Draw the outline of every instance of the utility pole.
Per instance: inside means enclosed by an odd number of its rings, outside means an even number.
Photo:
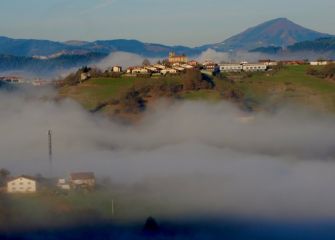
[[[53,163],[52,148],[52,132],[50,129],[48,132],[48,142],[49,158],[49,174],[50,176],[48,177],[52,178],[53,172]]]
[[[115,214],[114,209],[114,199],[112,199],[112,215],[114,218],[114,212]]]

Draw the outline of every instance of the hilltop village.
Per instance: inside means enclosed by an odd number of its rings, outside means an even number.
[[[316,61],[300,60],[283,60],[279,61],[268,59],[262,59],[257,62],[250,63],[245,61],[239,62],[223,62],[219,63],[211,60],[207,60],[203,62],[199,62],[195,60],[189,60],[187,56],[183,54],[179,56],[172,51],[167,58],[152,65],[146,58],[140,66],[131,66],[125,69],[119,65],[112,66],[105,70],[105,73],[110,73],[119,76],[131,77],[146,76],[156,77],[181,74],[188,70],[193,69],[201,70],[204,74],[215,75],[221,73],[261,72],[268,71],[279,65],[298,65],[325,66],[334,62],[331,60],[320,60]],[[0,82],[3,82],[13,84],[28,84],[34,86],[59,85],[62,80],[49,80],[39,79],[27,80],[24,76],[10,75],[3,76],[0,76]],[[90,68],[82,68],[83,70],[80,76],[80,81],[85,81],[91,77]],[[91,66],[95,69],[94,65]]]
[[[155,64],[150,64],[149,60],[144,60],[142,66],[131,66],[125,69],[120,66],[112,66],[106,72],[123,74],[125,76],[130,76],[134,77],[144,75],[149,75],[153,77],[179,74],[191,69],[196,69],[200,70],[204,73],[211,75],[215,75],[221,73],[258,72],[264,72],[270,70],[274,67],[280,65],[301,65],[322,66],[331,64],[334,61],[330,60],[307,61],[305,60],[291,60],[277,61],[269,59],[265,59],[260,60],[256,63],[250,63],[245,61],[232,63],[224,62],[219,63],[211,60],[207,60],[204,62],[199,62],[195,60],[189,60],[186,55],[177,55],[173,52],[171,52],[166,60],[159,61]],[[91,74],[83,72],[80,79],[83,81],[89,78]]]

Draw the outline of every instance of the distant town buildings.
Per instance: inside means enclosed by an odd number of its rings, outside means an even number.
[[[7,184],[7,192],[10,193],[35,193],[37,190],[37,181],[33,177],[25,176],[19,176],[8,181]]]

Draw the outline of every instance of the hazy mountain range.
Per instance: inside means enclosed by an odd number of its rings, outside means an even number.
[[[271,20],[256,26],[248,29],[243,32],[232,37],[220,43],[209,45],[206,46],[219,51],[241,50],[239,49],[249,50],[261,47],[273,46],[282,47],[286,47],[294,44],[298,42],[314,40],[320,38],[332,37],[332,35],[318,32],[311,30],[296,24],[293,22],[285,18],[280,18]]]
[[[6,37],[0,37],[0,71],[16,69],[31,69],[40,71],[44,69],[51,70],[55,68],[64,68],[75,67],[81,64],[86,64],[104,58],[110,53],[122,51],[137,54],[146,57],[166,57],[171,50],[179,54],[186,54],[190,56],[195,56],[209,49],[213,49],[219,52],[244,51],[248,51],[259,52],[269,54],[275,54],[280,51],[312,51],[321,52],[330,51],[335,52],[333,45],[335,37],[329,34],[317,32],[298,25],[287,19],[283,18],[278,18],[261,24],[248,29],[243,32],[216,44],[208,44],[194,48],[183,46],[168,46],[160,44],[150,43],[146,43],[135,40],[117,39],[119,40],[100,40],[92,42],[76,41],[59,42],[46,40],[24,39],[14,39]],[[327,41],[319,39],[328,39]]]

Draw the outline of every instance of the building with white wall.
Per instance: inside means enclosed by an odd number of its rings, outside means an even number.
[[[121,73],[122,71],[122,67],[120,66],[113,66],[111,69],[112,72],[117,73]]]
[[[220,67],[220,71],[223,72],[241,72],[243,69],[243,65],[239,64],[222,64],[218,67]]]
[[[251,64],[247,63],[249,64],[243,64],[242,69],[243,67],[243,71],[248,72],[266,71],[267,69],[267,65],[263,64]]]
[[[7,182],[7,192],[10,193],[35,193],[37,190],[37,182],[33,177],[25,176],[21,176],[12,179]]]

